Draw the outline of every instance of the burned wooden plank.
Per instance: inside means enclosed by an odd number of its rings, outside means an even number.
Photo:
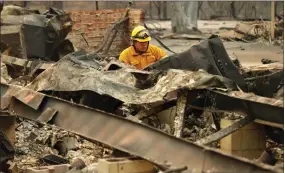
[[[215,133],[200,140],[196,142],[199,145],[206,145],[210,143],[214,142],[221,139],[234,132],[246,125],[250,123],[254,120],[254,118],[250,116],[247,116],[235,122],[231,125],[227,127],[222,129]]]
[[[68,164],[68,160],[67,160],[64,158],[57,155],[52,154],[48,154],[39,159],[45,162],[46,163],[53,165]]]
[[[248,85],[249,89],[249,91],[261,96],[272,98],[279,86],[282,82],[284,78],[284,70],[280,70],[280,71],[273,73],[269,75],[260,76],[253,78],[248,78],[244,80],[252,81],[250,83],[250,85]]]
[[[154,128],[141,124],[98,110],[79,105],[56,98],[50,96],[44,95],[45,99],[40,101],[41,108],[36,110],[29,106],[28,107],[29,102],[22,102],[12,95],[11,97],[10,111],[13,111],[19,115],[31,119],[36,120],[43,110],[49,107],[58,111],[52,123],[57,126],[90,139],[98,141],[128,153],[141,157],[158,165],[170,164],[172,169],[187,166],[188,169],[184,172],[207,172],[211,170],[213,172],[236,172],[236,170],[242,170],[242,172],[278,172],[271,167],[236,157],[205,147],[183,140],[162,132]],[[22,87],[18,87],[18,93],[25,92]],[[18,86],[6,86],[2,84],[1,87],[16,87]],[[43,94],[33,91],[41,96]]]
[[[9,136],[8,138],[5,132],[3,132],[0,128],[0,167],[2,172],[5,168],[5,165],[8,160],[13,159],[15,152],[13,145],[9,139]]]
[[[238,23],[235,29],[236,32],[244,35],[256,36],[256,34],[254,34],[253,30],[255,26],[253,25],[243,23],[239,23],[239,25]]]
[[[16,117],[8,114],[7,112],[1,112],[0,117],[0,130],[2,130],[4,132],[11,143],[13,145],[15,144],[16,136],[15,138],[16,134],[15,130],[16,122]]]
[[[258,161],[263,163],[271,165],[275,165],[277,161],[276,158],[275,154],[273,152],[269,151],[267,151],[265,150],[258,159]]]
[[[178,95],[177,103],[176,114],[174,121],[174,136],[179,138],[183,136],[182,135],[184,125],[185,113],[187,102],[187,91],[180,91]]]
[[[276,123],[262,120],[258,119],[254,120],[254,122],[261,124],[270,126],[279,128],[283,128],[284,130],[284,124]]]
[[[176,102],[176,100],[173,100],[169,101],[163,104],[153,107],[148,110],[142,110],[138,112],[135,116],[137,119],[143,119],[155,114],[163,111],[174,106],[175,106]]]
[[[284,69],[284,65],[281,63],[270,63],[271,64],[254,65],[256,66],[243,67],[242,70],[244,73],[252,72],[256,72],[268,70],[280,70]]]

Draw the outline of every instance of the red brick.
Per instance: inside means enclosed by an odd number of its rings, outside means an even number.
[[[86,45],[80,44],[82,40],[80,33],[82,32],[85,33],[85,37],[88,37],[88,41],[90,45],[89,49],[98,47],[103,40],[104,36],[106,32],[113,24],[121,19],[125,9],[116,9],[114,10],[82,11],[77,11],[71,12],[72,20],[75,22],[72,33],[68,34],[71,41],[76,41],[78,44],[78,46],[87,48]],[[129,15],[130,19],[121,29],[117,35],[111,47],[111,51],[121,51],[127,47],[128,47],[128,42],[127,44],[126,39],[129,40],[129,35],[134,27],[141,23],[142,20],[144,20],[143,16],[144,12],[140,10],[136,9],[131,9]],[[125,39],[121,39],[124,37],[128,37]]]
[[[90,11],[83,11],[83,15],[90,15]]]
[[[79,16],[73,16],[72,19],[74,21],[80,21],[81,17]]]

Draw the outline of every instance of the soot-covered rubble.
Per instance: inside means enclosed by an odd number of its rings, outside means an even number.
[[[17,118],[16,130],[15,151],[15,158],[14,162],[17,163],[19,170],[25,172],[26,168],[50,165],[43,160],[42,159],[43,157],[50,154],[58,156],[66,159],[67,163],[72,163],[75,159],[79,158],[87,165],[97,162],[99,158],[108,157],[111,153],[113,149],[105,147],[102,144],[91,142],[77,135],[58,128],[54,126],[40,123],[26,119],[21,118]],[[63,140],[70,142],[66,143],[60,146]],[[61,152],[64,148],[66,152]]]

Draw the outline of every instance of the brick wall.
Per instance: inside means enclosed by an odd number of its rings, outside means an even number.
[[[128,2],[124,3],[120,2],[111,2],[114,3],[121,4],[119,9],[102,9],[107,4],[103,1],[98,1],[97,5],[100,10],[96,10],[96,2],[84,1],[65,1],[60,4],[50,1],[27,1],[27,7],[33,9],[37,9],[42,12],[53,6],[62,6],[64,11],[70,13],[73,21],[73,30],[68,34],[67,38],[71,40],[76,48],[79,49],[83,48],[89,51],[95,50],[103,42],[104,36],[108,29],[110,27],[115,23],[121,19],[124,12],[126,6]],[[109,51],[111,55],[116,55],[120,53],[123,49],[127,48],[130,44],[130,33],[134,27],[144,22],[144,16],[145,12],[141,9],[131,9],[129,13],[129,20],[124,23],[119,31],[116,36],[111,46]],[[5,1],[5,4],[16,4],[22,6],[24,4],[16,1]],[[81,35],[82,33],[89,44],[89,48]]]
[[[71,33],[69,33],[68,38],[72,41],[76,48],[80,49],[82,48],[90,51],[94,50],[99,47],[102,42],[103,42],[104,36],[108,29],[115,23],[121,19],[125,9],[116,9],[112,10],[102,10],[92,11],[94,10],[89,11],[85,10],[86,11],[69,11],[70,14],[73,21],[73,28]],[[130,33],[134,27],[138,25],[143,23],[144,19],[144,11],[140,9],[131,9],[129,12],[129,20],[122,24],[121,28],[118,32],[109,50],[109,54],[113,55],[117,55],[124,49],[128,47],[130,42],[129,37],[130,39]],[[89,48],[81,35],[83,34],[89,45]]]

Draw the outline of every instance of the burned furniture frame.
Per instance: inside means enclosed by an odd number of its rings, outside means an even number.
[[[152,162],[157,165],[169,165],[173,168],[179,168],[187,166],[188,169],[184,172],[204,172],[208,171],[215,172],[237,172],[237,170],[243,170],[243,172],[279,172],[268,166],[225,154],[213,149],[195,144],[162,132],[158,130],[142,124],[138,123],[98,110],[89,108],[85,106],[75,104],[21,87],[9,85],[1,84],[1,110],[9,108],[9,111],[21,116],[34,120],[44,120],[44,121],[70,131],[74,133],[103,143],[123,151],[143,158]],[[185,102],[186,95],[182,94],[181,102]],[[180,110],[183,116],[183,105]]]

